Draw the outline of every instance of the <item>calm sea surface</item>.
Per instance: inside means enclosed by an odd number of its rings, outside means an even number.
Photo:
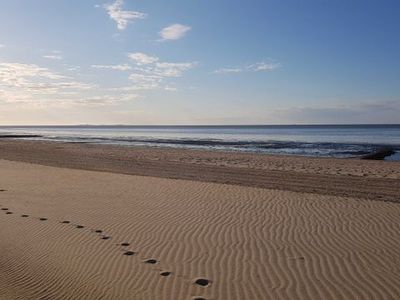
[[[351,157],[364,155],[385,146],[390,146],[396,149],[396,154],[386,159],[393,160],[400,160],[400,125],[291,125],[279,126],[267,125],[265,126],[62,126],[24,127],[0,127],[0,135],[15,134],[35,134],[41,136],[29,139],[71,142],[111,144],[130,146],[156,146],[182,148],[239,151],[313,156],[336,157]]]

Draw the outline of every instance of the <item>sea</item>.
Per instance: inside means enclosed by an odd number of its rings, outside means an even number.
[[[0,136],[15,135],[36,135],[22,138],[32,140],[79,143],[103,144],[129,146],[140,146],[199,149],[222,151],[252,152],[257,153],[346,158],[351,157],[358,157],[375,152],[384,147],[394,148],[395,154],[385,158],[387,160],[395,160],[400,161],[400,124],[398,125],[294,125],[220,126],[93,126],[86,125],[72,126],[0,126]]]

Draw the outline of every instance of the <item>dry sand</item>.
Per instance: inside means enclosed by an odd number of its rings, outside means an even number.
[[[398,299],[400,294],[400,204],[395,202],[399,185],[399,164],[350,160],[325,160],[249,155],[236,155],[187,151],[145,150],[130,151],[83,145],[76,145],[28,143],[32,151],[10,150],[21,142],[0,143],[0,158],[76,168],[70,169],[0,159],[0,299],[299,299]],[[242,172],[257,171],[253,177],[260,185],[269,179],[268,173],[273,172],[279,189],[256,188],[247,177],[239,181]],[[157,160],[162,177],[200,178],[196,181],[121,174],[116,173],[145,173],[145,168],[155,173]],[[311,192],[314,186],[308,181],[319,177],[325,178],[328,191],[322,190]],[[289,181],[297,177],[303,192],[286,191],[285,174]],[[237,185],[219,183],[217,174],[228,172]],[[379,183],[382,189],[370,194],[366,180]],[[340,191],[345,191],[350,197],[335,195],[338,176],[341,183]],[[206,287],[193,282],[199,278],[210,280]],[[206,180],[193,170],[216,175]],[[98,169],[115,173],[81,170],[77,168],[94,169],[96,159]],[[234,160],[248,160],[247,165],[232,166]],[[78,149],[84,162],[89,155],[93,160],[79,165]],[[176,170],[164,170],[167,163],[175,164]],[[335,174],[334,167],[353,174]],[[108,150],[109,161],[97,153]],[[303,165],[305,169],[286,170],[291,164],[295,167]],[[209,163],[219,158],[224,167]],[[39,155],[38,148],[47,150],[49,155]],[[149,259],[154,259],[156,264],[145,263]],[[70,159],[63,158],[62,153],[67,153]]]

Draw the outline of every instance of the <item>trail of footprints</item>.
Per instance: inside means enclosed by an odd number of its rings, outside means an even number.
[[[191,282],[195,285],[203,287],[211,286],[212,281],[208,279],[204,278],[196,278]],[[103,230],[97,229],[91,229],[90,231],[94,233],[99,234],[101,240],[108,240],[112,237],[104,234]],[[60,224],[73,225],[77,229],[83,229],[86,227],[78,224],[74,224],[68,220],[64,220],[59,222]],[[153,265],[159,263],[158,259],[150,258],[143,260],[143,263]],[[124,256],[133,256],[139,253],[134,251],[125,249],[123,253]],[[163,277],[168,277],[174,274],[170,271],[162,271],[158,274]],[[4,211],[8,215],[15,214],[6,207],[2,207],[0,211]],[[120,246],[125,247],[130,247],[130,242],[123,242],[116,245]],[[203,297],[196,296],[190,299],[194,300],[207,300]],[[35,218],[41,222],[48,221],[48,218],[44,217]],[[27,214],[21,214],[20,217],[27,218],[32,217]]]

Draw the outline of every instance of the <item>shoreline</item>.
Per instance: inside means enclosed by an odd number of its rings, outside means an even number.
[[[245,153],[145,147],[133,147],[93,144],[2,139],[0,143],[0,159],[25,162],[57,167],[126,174],[134,175],[239,185],[252,187],[339,196],[349,196],[357,198],[382,201],[399,202],[400,186],[400,162],[353,159],[324,158]]]
[[[160,149],[200,151],[213,152],[228,153],[249,154],[262,155],[290,157],[297,157],[329,159],[354,159],[377,160],[384,160],[394,155],[399,152],[400,154],[400,150],[394,146],[384,144],[380,145],[375,145],[376,149],[367,154],[342,157],[309,155],[286,154],[282,153],[271,153],[259,151],[251,151],[222,149],[214,148],[202,149],[191,147],[176,147],[160,145],[140,145],[116,144],[118,143],[113,144],[97,142],[79,141],[72,141],[54,140],[44,139],[43,135],[27,134],[0,134],[0,139],[19,141],[26,141],[50,143],[73,144],[84,144],[104,146],[123,147],[128,147],[142,149]],[[30,138],[43,138],[34,140]]]
[[[95,144],[140,147],[164,147],[174,149],[184,149],[248,153],[261,153],[275,155],[297,155],[307,157],[347,158],[374,159],[396,161],[400,161],[400,125],[373,125],[309,125],[305,126],[295,125],[271,126],[266,125],[246,126],[139,126],[92,126],[88,125],[76,126],[21,126],[0,127],[0,139],[9,137],[24,139],[24,135],[35,141],[66,142],[85,142]]]

